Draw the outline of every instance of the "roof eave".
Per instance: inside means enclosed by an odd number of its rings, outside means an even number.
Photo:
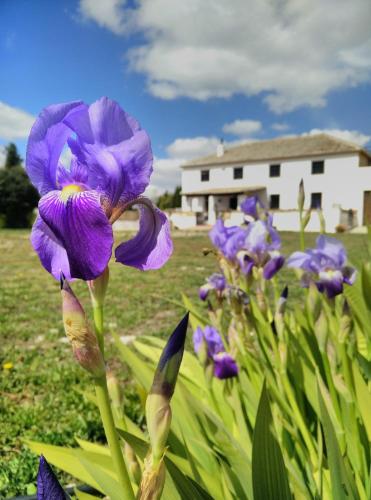
[[[189,168],[218,166],[239,164],[243,163],[244,165],[248,164],[252,164],[266,162],[294,160],[300,158],[307,158],[329,156],[335,156],[353,154],[357,154],[364,153],[371,161],[371,153],[361,147],[359,150],[351,149],[347,151],[335,152],[324,152],[305,155],[300,155],[281,157],[268,157],[254,160],[248,159],[244,159],[229,161],[222,161],[217,157],[217,159],[209,160],[204,163],[187,163],[180,166],[183,169]]]

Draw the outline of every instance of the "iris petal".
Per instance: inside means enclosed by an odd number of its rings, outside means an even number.
[[[173,249],[172,241],[170,235],[170,225],[165,214],[152,204],[149,199],[143,197],[132,201],[126,208],[136,204],[140,205],[141,214],[139,231],[135,237],[128,241],[120,244],[115,251],[116,261],[126,265],[134,267],[143,270],[158,269],[167,261],[172,253]]]
[[[70,138],[68,143],[74,155],[76,155],[80,162],[87,165],[89,169],[89,186],[105,193],[109,199],[111,206],[115,206],[120,201],[126,202],[142,194],[148,185],[152,169],[153,158],[150,141],[148,136],[135,119],[123,111],[117,103],[106,98],[102,98],[94,103],[87,109],[73,115],[66,121],[71,128],[76,134],[76,139]]]
[[[226,379],[234,377],[238,375],[238,367],[235,360],[232,356],[225,352],[222,352],[214,356],[214,374],[217,378],[222,379]]]
[[[264,265],[263,272],[264,279],[268,280],[272,278],[282,267],[284,263],[285,259],[282,255],[278,255],[273,257]]]
[[[67,279],[71,279],[70,268],[67,253],[62,243],[40,216],[38,216],[32,229],[31,238],[31,242],[33,247],[37,253],[44,268],[57,279],[59,279],[61,270]]]
[[[70,277],[86,280],[94,279],[102,273],[106,267],[111,256],[113,241],[112,228],[100,204],[100,195],[94,191],[86,191],[78,193],[68,194],[58,191],[52,191],[39,200],[39,212],[41,217],[64,248],[67,254],[70,267]],[[39,254],[41,261],[45,260],[45,256]]]
[[[319,273],[319,281],[317,282],[317,286],[320,291],[325,291],[328,297],[332,298],[339,294],[341,294],[343,290],[343,277],[341,271],[335,270],[336,271],[331,271],[327,272],[325,271]]]
[[[345,249],[343,245],[340,241],[335,238],[330,237],[321,235],[316,240],[318,250],[324,255],[329,258],[333,261],[336,267],[341,267],[345,264],[346,260],[346,253]]]
[[[79,101],[49,106],[44,109],[36,120],[31,130],[28,142],[26,158],[26,170],[33,184],[42,195],[51,190],[56,189],[56,172],[60,155],[67,139],[71,132],[69,127],[63,122],[67,117],[82,109],[86,106]]]

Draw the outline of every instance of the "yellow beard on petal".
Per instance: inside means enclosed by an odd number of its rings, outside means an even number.
[[[74,194],[81,192],[84,190],[81,186],[75,184],[71,184],[66,186],[62,189],[60,197],[63,202],[66,202],[69,198],[71,196]]]

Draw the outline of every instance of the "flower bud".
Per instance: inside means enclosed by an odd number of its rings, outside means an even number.
[[[166,471],[164,463],[162,457],[158,464],[153,463],[152,457],[149,453],[144,462],[144,469],[142,479],[138,493],[137,498],[141,500],[159,500],[161,497],[165,482]]]
[[[339,337],[339,341],[340,343],[344,343],[349,336],[350,333],[352,329],[353,323],[351,313],[348,302],[345,300],[344,302],[342,314],[340,322]]]
[[[103,273],[95,279],[87,281],[93,307],[98,307],[103,306],[106,292],[108,286],[109,278],[109,270],[108,265]]]
[[[276,309],[276,313],[279,314],[284,314],[286,307],[287,300],[288,296],[288,288],[286,285],[282,292],[279,299],[278,300]]]
[[[103,375],[105,371],[105,367],[102,355],[95,334],[91,331],[87,321],[85,313],[82,307],[62,273],[61,274],[61,284],[62,306],[63,323],[66,334],[71,343],[74,355],[80,365],[94,376],[99,377]]]
[[[38,500],[46,500],[50,499],[61,500],[66,500],[66,495],[54,473],[47,461],[43,455],[41,455],[39,461],[39,466],[37,478],[37,496]]]
[[[170,428],[172,413],[168,398],[161,394],[149,394],[147,398],[146,405],[147,426],[151,444],[153,460],[156,465],[163,455],[166,447],[166,444]]]
[[[153,463],[156,465],[164,453],[171,422],[171,414],[170,401],[174,391],[180,366],[182,360],[188,323],[188,312],[177,327],[169,339],[162,353],[146,403],[146,419],[152,450]]]
[[[125,441],[124,450],[125,456],[127,464],[128,464],[129,472],[132,478],[137,485],[139,485],[141,478],[141,469],[139,463],[132,447],[126,442]]]
[[[285,312],[288,295],[288,288],[286,285],[282,292],[280,297],[277,302],[275,314],[274,319],[274,326],[279,337],[281,338],[283,334],[284,328],[284,314]]]
[[[304,183],[302,178],[299,185],[298,197],[298,201],[297,199],[299,211],[302,212],[304,207],[305,198]]]

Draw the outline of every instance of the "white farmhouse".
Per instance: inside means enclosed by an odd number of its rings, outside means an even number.
[[[230,224],[240,224],[244,218],[239,207],[246,195],[257,195],[265,205],[269,207],[274,215],[274,225],[281,230],[298,230],[297,196],[299,183],[303,178],[306,195],[305,208],[322,208],[328,232],[334,232],[339,225],[348,228],[371,223],[371,154],[359,146],[326,134],[284,138],[248,143],[224,150],[223,145],[219,145],[216,154],[192,161],[182,166],[182,220],[178,225],[214,224],[216,217],[222,217]],[[319,231],[319,218],[315,212],[306,230]]]

